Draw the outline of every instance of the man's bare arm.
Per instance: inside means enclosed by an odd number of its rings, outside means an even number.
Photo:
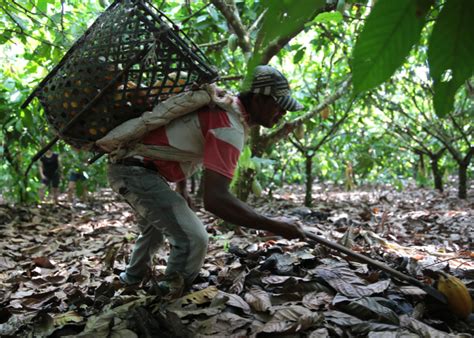
[[[295,224],[272,219],[259,214],[253,209],[245,203],[241,201],[237,198],[229,191],[230,179],[218,173],[211,170],[205,170],[204,175],[204,204],[206,209],[226,221],[240,226],[269,231],[283,236],[287,238],[291,238],[304,237],[302,230]]]

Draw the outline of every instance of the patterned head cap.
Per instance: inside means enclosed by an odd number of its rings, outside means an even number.
[[[291,91],[287,80],[283,74],[271,66],[265,65],[255,67],[253,79],[250,91],[254,93],[261,94],[274,97],[276,101],[284,110],[291,111],[297,111],[302,110],[304,106],[291,97]]]

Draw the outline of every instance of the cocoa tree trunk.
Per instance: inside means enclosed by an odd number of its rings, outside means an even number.
[[[435,189],[440,190],[438,191],[443,192],[443,183],[442,179],[443,173],[440,168],[439,166],[439,162],[442,156],[446,149],[445,147],[437,152],[428,154],[430,158],[432,174],[433,174],[434,185]]]
[[[309,156],[307,155],[306,154],[305,159],[306,185],[305,198],[305,202],[304,202],[306,207],[312,207],[312,190],[313,180],[312,167],[313,163],[312,160],[313,156]]]
[[[462,199],[466,199],[467,195],[467,172],[468,164],[463,163],[459,165],[458,172],[459,185],[458,186],[458,197]]]
[[[474,155],[474,147],[471,147],[466,155],[462,160],[458,162],[459,164],[458,172],[459,180],[458,197],[462,199],[466,199],[467,197],[467,170]]]
[[[439,167],[439,158],[437,158],[431,160],[431,165],[434,182],[434,187],[441,192],[443,192],[443,188],[442,173]]]
[[[422,176],[419,181],[420,183],[419,182],[420,187],[424,188],[425,186],[426,175],[425,174],[426,172],[424,158],[424,154],[420,152],[419,154],[418,152],[419,159],[417,175],[417,179],[418,179],[418,175],[421,175]]]

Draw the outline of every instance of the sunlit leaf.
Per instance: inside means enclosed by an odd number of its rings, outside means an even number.
[[[40,12],[46,13],[47,9],[47,4],[48,6],[49,1],[45,0],[37,0],[36,2],[36,6]]]
[[[341,13],[336,11],[337,12],[326,12],[318,14],[314,20],[313,19],[313,23],[330,23],[328,22],[338,23],[342,21],[343,19],[343,17]]]
[[[430,69],[430,74],[434,80],[434,106],[438,116],[444,116],[452,109],[454,101],[454,96],[457,90],[474,72],[474,38],[472,20],[474,16],[474,2],[469,0],[450,0],[444,5],[434,26],[432,34],[429,42],[428,57]]]
[[[261,52],[271,43],[281,37],[287,36],[299,30],[303,29],[306,23],[311,20],[320,8],[325,5],[325,0],[288,0],[280,1],[264,0],[263,4],[268,10],[265,16],[260,33],[260,39],[255,44],[255,51],[248,63],[247,75],[243,87],[245,88],[249,87],[249,83],[253,69],[260,64],[261,58]]]
[[[425,21],[425,15],[429,7],[429,0],[402,0],[398,1],[386,0],[379,0],[368,17],[363,30],[358,38],[354,48],[352,65],[353,73],[354,95],[370,89],[380,84],[389,78],[402,63],[412,47],[418,40]]]

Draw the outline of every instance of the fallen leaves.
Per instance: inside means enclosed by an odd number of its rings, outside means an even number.
[[[364,281],[360,278],[348,267],[347,267],[321,266],[309,272],[323,279],[335,290],[342,294],[353,298],[370,296],[374,294],[381,294],[387,289],[390,284],[390,280],[383,280],[370,284]]]
[[[389,276],[362,263],[348,260],[337,252],[303,241],[290,241],[274,237],[260,238],[254,234],[242,238],[217,226],[213,217],[201,210],[200,215],[212,235],[205,263],[191,291],[180,298],[161,298],[151,295],[153,282],[165,267],[166,247],[157,255],[151,281],[142,288],[116,289],[116,275],[125,268],[136,233],[130,209],[114,200],[106,190],[100,202],[90,208],[13,208],[0,206],[0,229],[5,239],[0,242],[0,335],[32,336],[100,336],[127,337],[153,336],[157,332],[164,336],[216,336],[299,335],[311,337],[342,336],[394,337],[399,336],[446,336],[457,333],[474,334],[474,329],[431,301],[421,288],[400,283]],[[474,269],[472,249],[474,212],[472,206],[459,200],[417,190],[401,194],[387,189],[379,193],[356,191],[316,195],[315,209],[300,207],[303,195],[293,188],[291,193],[274,193],[276,199],[260,205],[260,212],[270,214],[291,215],[313,228],[314,233],[345,245],[428,283],[436,282],[427,275],[427,270],[449,270],[463,280],[471,291],[474,286]]]

